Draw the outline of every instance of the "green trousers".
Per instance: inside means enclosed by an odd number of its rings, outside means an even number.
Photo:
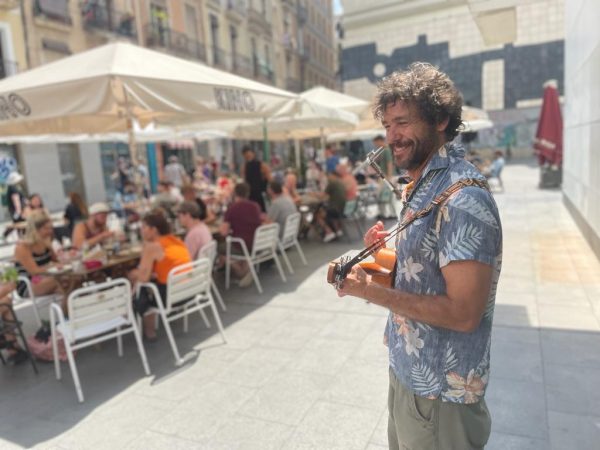
[[[491,429],[491,418],[484,399],[472,404],[462,404],[443,402],[440,398],[433,400],[418,396],[398,382],[390,367],[390,376],[388,402],[389,413],[388,426],[388,441],[390,450],[470,450],[483,449],[488,440]]]

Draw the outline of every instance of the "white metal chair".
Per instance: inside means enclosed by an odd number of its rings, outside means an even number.
[[[131,285],[127,279],[117,279],[81,288],[74,291],[68,296],[68,304],[69,320],[65,319],[61,307],[53,303],[50,307],[50,314],[51,334],[55,368],[57,379],[61,380],[61,369],[58,357],[58,336],[62,337],[75,386],[79,402],[83,402],[84,398],[74,358],[74,351],[111,339],[117,338],[118,356],[123,356],[122,335],[130,332],[134,334],[138,349],[146,375],[151,375],[143,345],[141,335],[136,322],[132,307]]]
[[[342,225],[346,233],[348,240],[351,241],[349,232],[346,226],[346,222],[354,222],[358,232],[359,237],[363,236],[362,228],[360,224],[361,218],[358,209],[358,204],[357,200],[347,200],[345,204],[342,221]]]
[[[204,258],[208,259],[211,265],[211,288],[213,292],[223,311],[227,311],[226,305],[225,305],[220,292],[217,287],[212,274],[214,266],[214,262],[217,256],[217,242],[213,240],[207,244],[202,247],[198,254],[198,258]]]
[[[286,219],[282,236],[279,241],[279,249],[290,273],[293,274],[294,272],[285,250],[295,246],[304,265],[307,265],[307,262],[298,240],[298,236],[301,223],[301,213],[297,212],[289,215]]]
[[[162,298],[155,284],[149,283],[139,283],[137,289],[146,288],[151,290],[156,299],[157,308],[149,311],[158,311],[174,354],[176,365],[180,365],[185,362],[180,355],[169,323],[180,318],[184,318],[184,332],[188,332],[188,315],[198,311],[208,328],[210,325],[204,312],[204,308],[211,308],[224,343],[227,343],[222,323],[211,292],[211,284],[212,278],[211,269],[212,265],[208,259],[201,258],[174,268],[168,273],[166,299]]]
[[[37,326],[41,328],[42,324],[40,313],[40,306],[53,303],[60,303],[63,297],[61,294],[52,294],[40,296],[36,296],[34,293],[31,281],[27,276],[21,275],[18,278],[18,282],[23,282],[27,287],[27,292],[25,297],[18,294],[17,289],[13,293],[13,306],[15,310],[19,310],[31,307],[33,311]]]
[[[259,294],[263,292],[261,285],[256,272],[255,266],[263,262],[273,259],[276,264],[283,282],[287,281],[277,254],[279,230],[279,225],[275,223],[260,225],[255,232],[253,241],[252,252],[249,252],[243,239],[229,236],[226,239],[226,289],[229,289],[230,281],[231,262],[236,260],[247,262]],[[242,252],[241,254],[232,253],[232,245],[235,243],[239,244]]]

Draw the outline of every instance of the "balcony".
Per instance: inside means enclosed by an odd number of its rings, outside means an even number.
[[[220,48],[215,46],[211,46],[211,51],[213,58],[213,66],[223,69],[227,70],[229,69],[228,64],[228,56],[226,52]]]
[[[239,22],[243,21],[246,15],[246,4],[245,0],[227,0],[227,5],[226,14],[229,19]]]
[[[168,27],[164,27],[158,24],[147,24],[144,28],[145,42],[148,47],[165,50],[169,53],[173,53],[179,56],[194,58],[206,62],[206,51],[203,43],[192,38],[183,33],[172,30]]]
[[[247,11],[248,25],[250,29],[258,33],[263,33],[271,36],[272,30],[272,26],[265,14],[250,7]]]
[[[281,39],[281,41],[282,45],[286,52],[290,52],[295,50],[296,48],[296,43],[289,33],[285,32],[287,33],[284,33]]]
[[[33,3],[33,12],[34,16],[56,21],[64,24],[71,25],[72,21],[69,11],[69,0],[35,0]]]
[[[252,77],[253,73],[253,67],[250,58],[236,54],[232,54],[232,71],[238,75],[246,77]]]
[[[18,65],[16,61],[4,60],[0,60],[0,79],[3,79],[12,75],[14,75],[18,73]]]
[[[117,11],[108,4],[91,3],[87,0],[80,3],[83,25],[86,30],[92,30],[92,29],[135,39],[136,35],[135,17],[131,13]]]
[[[259,81],[271,84],[273,84],[275,79],[274,72],[272,67],[270,63],[264,60],[257,55],[253,55],[252,62],[252,73],[254,78]]]
[[[299,25],[304,25],[308,20],[308,11],[306,7],[302,5],[298,4],[297,7],[297,20]]]
[[[302,86],[300,80],[298,80],[294,78],[289,78],[289,76],[286,80],[286,89],[292,92],[294,92],[298,93],[302,91]]]

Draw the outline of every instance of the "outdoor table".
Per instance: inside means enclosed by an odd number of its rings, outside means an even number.
[[[141,246],[135,247],[125,248],[119,252],[110,256],[97,267],[87,269],[81,261],[82,266],[76,268],[70,263],[65,264],[65,268],[60,269],[56,266],[50,268],[41,275],[54,277],[59,283],[67,294],[87,281],[101,281],[107,277],[114,278],[125,277],[129,271],[137,266],[141,255]]]

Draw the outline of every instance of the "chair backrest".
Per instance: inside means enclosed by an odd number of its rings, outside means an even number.
[[[208,259],[211,264],[211,269],[217,255],[217,241],[213,240],[202,247],[198,253],[197,259],[204,258]]]
[[[252,257],[259,254],[274,250],[276,248],[279,236],[279,224],[275,223],[260,225],[255,231],[252,250]]]
[[[167,312],[170,311],[171,307],[178,302],[192,298],[198,295],[203,295],[207,293],[210,287],[211,275],[211,262],[206,258],[199,258],[192,262],[180,265],[174,268],[169,272],[167,282],[167,298],[163,300]]]
[[[297,213],[293,213],[287,216],[284,227],[283,233],[281,238],[281,242],[283,246],[293,243],[296,239],[299,232],[301,221],[301,215],[298,211]]]
[[[134,321],[132,306],[131,286],[129,281],[123,277],[118,279],[108,281],[77,289],[70,294],[68,298],[68,305],[69,317],[68,326],[72,332],[96,323],[102,323],[120,317],[125,317],[130,321]]]

